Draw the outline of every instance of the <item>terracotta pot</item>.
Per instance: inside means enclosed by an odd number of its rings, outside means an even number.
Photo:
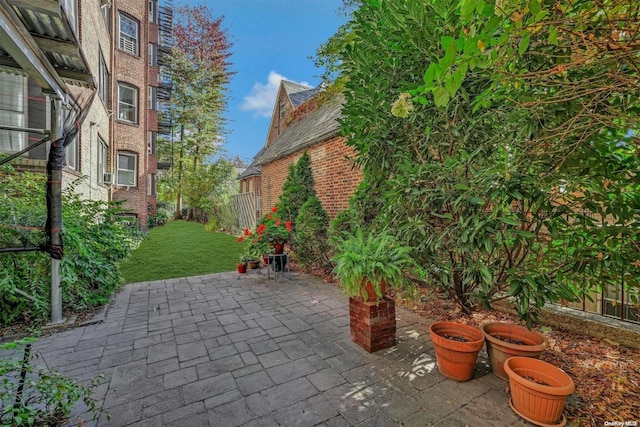
[[[364,290],[366,291],[367,297],[365,300],[363,292],[360,296],[367,302],[374,302],[379,300],[374,288],[373,284],[367,280],[365,286]],[[380,288],[382,297],[386,296],[385,295],[387,286],[385,281],[380,282]]]
[[[274,253],[275,254],[283,254],[284,250],[284,243],[273,243]]]
[[[259,263],[261,263],[257,260],[253,260],[248,262],[248,268],[251,269],[255,269],[259,268]]]
[[[516,414],[528,421],[539,426],[563,426],[566,422],[566,418],[562,414],[567,397],[575,390],[575,385],[572,379],[562,370],[549,363],[533,358],[516,356],[507,359],[504,363],[504,369],[509,378],[511,397],[509,404]]]
[[[268,263],[268,259],[267,255],[263,255],[262,260],[263,260],[263,264],[266,266]]]
[[[505,372],[503,367],[504,361],[510,357],[516,356],[531,357],[538,358],[543,351],[548,347],[548,343],[543,335],[535,331],[530,330],[525,327],[508,323],[493,322],[482,325],[481,329],[485,336],[485,340],[490,363],[492,369],[494,374],[503,380],[508,381],[508,377]],[[508,342],[510,341],[515,341],[520,343]]]
[[[237,272],[241,274],[246,273],[247,267],[247,265],[246,264],[238,263],[237,266]]]
[[[430,326],[430,336],[435,348],[436,358],[438,368],[441,374],[450,379],[458,381],[468,381],[472,377],[479,351],[484,344],[484,335],[478,328],[464,324],[452,322],[436,322]]]

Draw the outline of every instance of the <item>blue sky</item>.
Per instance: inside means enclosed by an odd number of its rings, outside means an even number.
[[[264,146],[274,101],[280,80],[284,79],[316,87],[320,82],[319,76],[323,71],[315,68],[309,56],[314,56],[316,49],[330,37],[346,19],[339,11],[342,0],[199,0],[199,4],[205,4],[216,18],[224,14],[224,26],[233,45],[231,61],[235,72],[229,87],[230,100],[225,116],[228,120],[225,148],[229,157],[239,156],[248,161]]]

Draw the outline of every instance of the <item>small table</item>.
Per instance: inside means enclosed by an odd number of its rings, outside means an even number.
[[[282,271],[282,277],[284,277],[284,269],[286,265],[289,279],[290,277],[290,266],[288,258],[288,253],[285,252],[281,254],[272,254],[274,253],[267,254],[268,279],[270,279],[270,274],[272,267],[274,271],[274,282],[277,282],[277,275],[278,271],[276,271],[276,266],[279,259]]]

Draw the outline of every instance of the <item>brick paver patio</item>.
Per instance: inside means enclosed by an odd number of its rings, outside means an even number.
[[[227,273],[127,285],[116,296],[100,322],[51,334],[34,345],[48,365],[84,382],[102,373],[105,381],[94,390],[103,410],[111,413],[111,421],[102,413],[97,423],[88,422],[83,425],[118,426],[327,426],[365,425],[370,426],[518,426],[527,425],[512,413],[507,402],[506,384],[488,371],[484,350],[473,379],[465,384],[447,380],[437,371],[432,345],[428,336],[429,321],[398,308],[398,344],[393,348],[370,354],[351,342],[349,334],[348,300],[341,290],[312,276],[292,272],[290,279],[267,280],[265,271],[255,270],[243,275]],[[77,417],[84,409],[77,406],[71,425],[78,425]]]

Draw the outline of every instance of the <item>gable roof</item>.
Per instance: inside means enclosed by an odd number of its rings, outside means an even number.
[[[256,156],[255,165],[262,165],[269,163],[277,159],[308,147],[316,143],[321,142],[338,134],[339,128],[338,119],[341,115],[342,104],[344,101],[344,96],[340,95],[335,98],[328,101],[298,120],[288,125],[272,144],[263,148],[262,152]]]
[[[261,156],[265,149],[264,146],[254,157],[251,163],[243,172],[238,175],[238,179],[242,179],[247,178],[253,176],[257,176],[261,175],[261,170],[260,166],[256,164],[256,160]]]

